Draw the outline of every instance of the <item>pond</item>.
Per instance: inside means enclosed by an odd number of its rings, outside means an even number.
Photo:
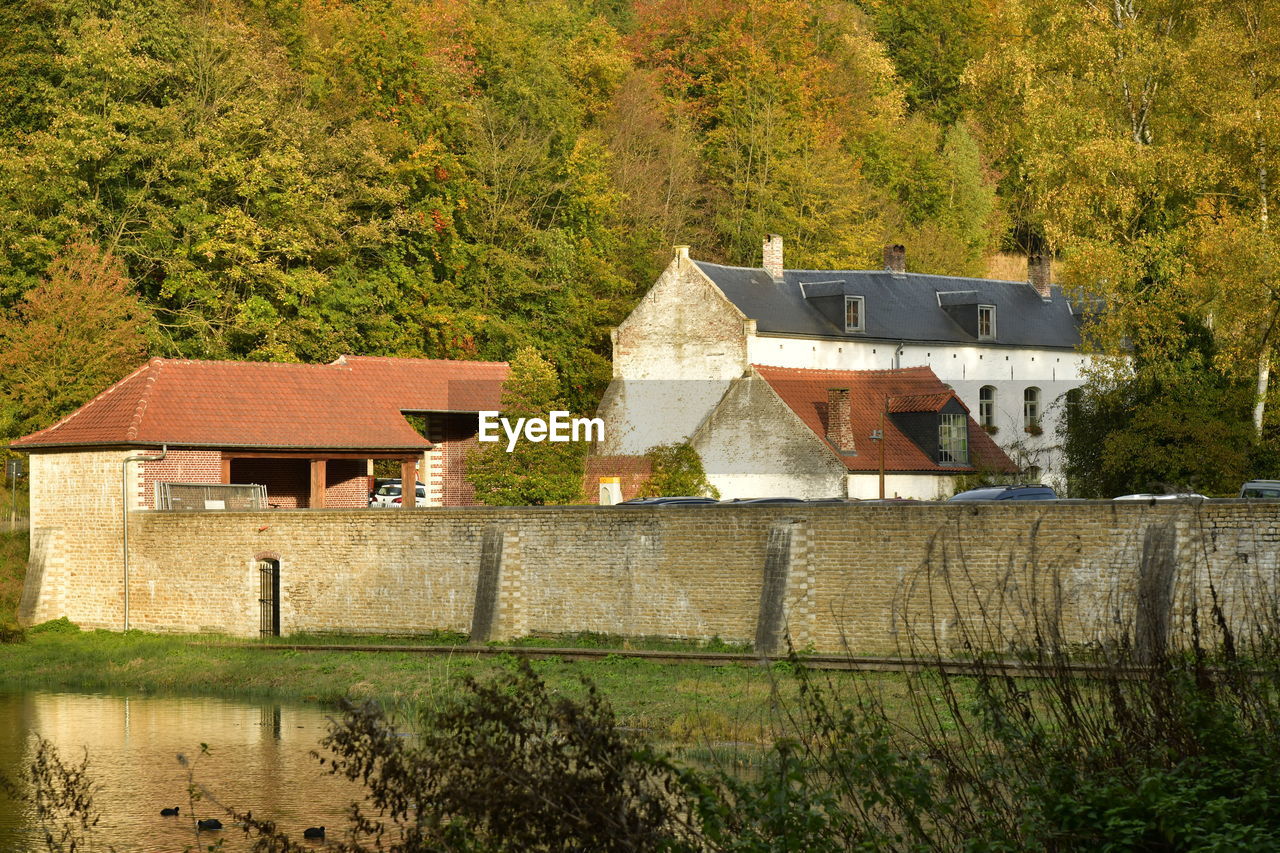
[[[329,713],[314,707],[251,703],[207,698],[141,697],[29,692],[0,694],[0,772],[13,779],[34,753],[34,734],[53,742],[65,761],[78,763],[88,750],[90,775],[99,788],[93,800],[101,815],[93,849],[112,847],[118,851],[182,851],[196,847],[186,771],[176,758],[180,752],[193,760],[194,778],[227,806],[272,820],[299,842],[306,827],[325,825],[333,839],[345,822],[345,807],[361,793],[351,782],[328,775],[310,753],[326,733]],[[0,850],[20,853],[45,849],[30,807],[0,793]],[[252,845],[217,806],[207,801],[193,803],[197,817],[219,817],[229,827],[221,832],[200,834],[199,844],[206,845],[221,837],[226,851],[247,850]],[[180,817],[161,817],[161,807],[180,807]]]

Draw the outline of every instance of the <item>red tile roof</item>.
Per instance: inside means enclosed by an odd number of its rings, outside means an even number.
[[[403,417],[402,412],[498,410],[502,384],[508,371],[507,363],[359,357],[348,356],[326,365],[153,359],[58,423],[11,443],[15,449],[109,445],[158,445],[251,448],[418,451],[431,445]]]
[[[878,471],[880,464],[880,449],[871,437],[873,431],[884,429],[884,461],[886,472],[911,472],[966,473],[981,467],[1003,472],[1016,472],[1018,468],[972,418],[968,418],[970,466],[941,466],[896,426],[892,417],[880,417],[888,399],[890,412],[939,412],[951,399],[960,399],[927,367],[872,371],[845,371],[787,368],[753,364],[755,370],[814,433],[826,439],[828,388],[848,388],[856,454],[842,454],[831,448],[851,472]]]

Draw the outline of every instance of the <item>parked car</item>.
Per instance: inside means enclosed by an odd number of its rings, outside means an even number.
[[[1179,500],[1197,499],[1204,500],[1206,496],[1196,493],[1183,493],[1165,494],[1143,493],[1136,493],[1127,495],[1119,496],[1113,499],[1117,501],[1156,501]],[[1279,483],[1276,488],[1280,488]]]
[[[396,478],[375,478],[373,482],[373,487],[369,494],[369,505],[372,506],[379,491],[383,486],[393,484],[399,486],[402,480]]]
[[[1267,499],[1280,499],[1280,480],[1251,480],[1242,485],[1239,498]]]
[[[378,490],[370,504],[370,507],[379,508],[400,507],[402,503],[402,486],[400,482],[385,484]],[[426,484],[418,483],[416,487],[416,506],[427,506]]]
[[[1041,484],[1023,484],[1021,485],[1009,485],[981,487],[961,492],[949,498],[946,502],[997,501],[1001,500],[1020,501],[1057,500],[1058,496],[1052,488]]]
[[[764,498],[737,498],[721,501],[722,504],[729,505],[762,505],[777,504],[806,503],[804,499],[789,497],[768,497]]]
[[[664,497],[635,498],[615,504],[616,507],[686,506],[713,505],[720,503],[717,499],[711,498],[687,496],[670,496]]]

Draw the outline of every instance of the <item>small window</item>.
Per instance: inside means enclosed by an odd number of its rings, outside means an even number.
[[[1024,391],[1024,430],[1032,434],[1039,434],[1041,430],[1040,393],[1040,388],[1030,387]]]
[[[979,424],[985,428],[995,427],[995,407],[996,389],[992,386],[984,386],[979,389]]]
[[[855,296],[845,296],[845,332],[855,332],[864,330],[863,297]]]
[[[995,306],[987,305],[978,305],[978,338],[981,340],[994,340],[996,336]]]
[[[940,414],[939,419],[939,451],[938,458],[939,464],[948,465],[966,465],[968,461],[967,430],[966,416],[962,414]]]

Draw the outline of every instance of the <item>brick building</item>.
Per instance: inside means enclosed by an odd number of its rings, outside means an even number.
[[[643,299],[613,333],[614,377],[599,410],[606,423],[604,454],[638,454],[652,446],[690,440],[720,405],[731,384],[751,375],[752,366],[853,372],[927,368],[951,390],[984,430],[1013,459],[1025,479],[1061,480],[1061,454],[1055,437],[1065,393],[1082,384],[1089,356],[1079,351],[1081,315],[1051,281],[1047,258],[1030,258],[1027,282],[999,281],[907,272],[904,247],[888,247],[883,270],[797,270],[784,267],[782,239],[772,234],[765,239],[761,268],[731,267],[694,260],[684,246]],[[869,442],[858,435],[858,462],[865,465]],[[861,404],[878,411],[882,403],[865,399]]]
[[[373,459],[398,460],[403,481],[425,481],[430,506],[474,504],[473,493],[464,479],[465,451],[476,435],[478,410],[497,409],[507,364],[348,356],[323,365],[154,359],[54,425],[13,442],[12,448],[31,454],[33,529],[44,513],[58,511],[42,497],[61,477],[76,476],[84,489],[121,491],[121,475],[130,477],[126,488],[130,509],[155,509],[161,483],[265,485],[269,506],[281,508],[354,508],[367,506]],[[124,464],[121,451],[156,457],[164,447],[164,458]],[[418,429],[405,415],[416,416]],[[111,464],[95,465],[98,456]]]

